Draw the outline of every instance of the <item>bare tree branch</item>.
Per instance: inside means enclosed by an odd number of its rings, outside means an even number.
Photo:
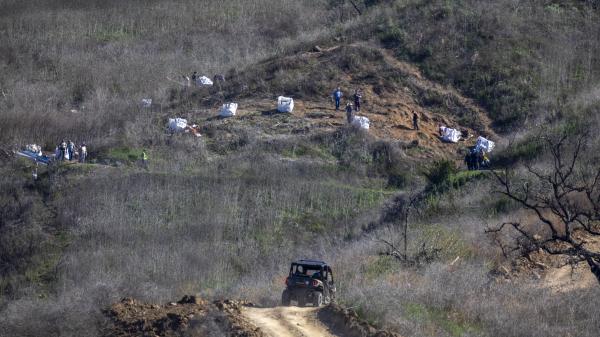
[[[558,138],[544,137],[543,140],[551,157],[551,172],[546,173],[529,165],[525,165],[526,171],[524,179],[516,179],[514,174],[507,169],[503,174],[492,171],[501,189],[497,192],[518,203],[523,208],[532,212],[543,227],[550,231],[550,237],[543,239],[532,233],[519,222],[504,222],[496,228],[486,230],[500,246],[506,256],[506,248],[497,235],[509,228],[525,241],[517,241],[519,247],[526,250],[539,249],[551,255],[567,255],[574,261],[586,261],[600,284],[600,253],[591,249],[585,237],[600,236],[600,193],[598,186],[600,182],[600,168],[595,168],[593,174],[587,175],[589,165],[582,157],[587,147],[587,133],[581,133],[576,136],[569,136],[565,133]],[[523,186],[518,189],[513,186]],[[520,180],[521,184],[516,183]]]
[[[354,1],[350,0],[349,1],[352,5],[358,14],[358,15],[362,15],[362,11],[359,8]]]

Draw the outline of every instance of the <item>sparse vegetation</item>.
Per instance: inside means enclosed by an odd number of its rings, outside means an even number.
[[[339,300],[369,322],[411,336],[596,336],[600,328],[597,286],[557,293],[535,277],[531,280],[503,268],[537,247],[554,252],[553,241],[540,242],[532,231],[516,241],[520,249],[508,254],[485,236],[484,229],[512,218],[519,212],[519,200],[494,194],[493,176],[504,177],[497,171],[464,171],[459,165],[462,147],[443,153],[429,151],[421,134],[406,128],[412,139],[377,138],[367,132],[333,123],[315,132],[297,117],[258,107],[238,119],[215,120],[215,108],[225,101],[271,99],[281,94],[316,103],[311,113],[324,121],[335,114],[324,106],[334,86],[370,86],[364,103],[405,93],[417,107],[437,113],[430,123],[455,123],[481,133],[489,129],[488,116],[500,139],[492,158],[495,168],[514,169],[526,164],[544,168],[551,163],[547,147],[533,135],[545,124],[550,132],[576,136],[582,125],[593,128],[600,124],[598,85],[600,78],[600,13],[594,2],[569,0],[549,2],[406,0],[294,0],[66,1],[0,0],[0,221],[0,336],[101,336],[108,323],[101,310],[126,295],[146,301],[165,302],[196,292],[207,298],[241,298],[265,305],[275,305],[290,259],[321,258],[336,266]],[[64,137],[89,144],[90,163],[40,167],[37,181],[30,178],[34,167],[27,161],[3,156],[5,150],[35,142],[52,151]],[[454,88],[489,111],[487,118],[449,92],[430,88],[393,62],[403,60],[443,87]],[[165,132],[166,118],[178,116],[201,122],[201,138]],[[204,75],[224,74],[227,81],[211,88],[185,87],[179,82],[194,69]],[[597,167],[598,136],[588,135],[589,148],[589,170]],[[139,165],[142,149],[151,156],[148,170]],[[415,206],[405,219],[406,195],[414,196]],[[141,98],[153,98],[153,108],[141,108]],[[379,238],[386,238],[398,252],[394,253]],[[598,267],[597,253],[588,256]],[[210,331],[212,322],[198,323]]]

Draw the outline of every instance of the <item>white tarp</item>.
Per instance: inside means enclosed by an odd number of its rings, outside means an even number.
[[[169,129],[173,132],[184,132],[187,127],[188,123],[186,119],[178,118],[171,119],[170,117],[168,124]]]
[[[35,155],[41,156],[42,154],[42,147],[36,144],[29,144],[25,146],[25,150],[37,154]]]
[[[213,85],[213,81],[209,78],[205,76],[200,76],[196,81],[196,85],[201,86],[211,86]]]
[[[487,153],[491,152],[494,148],[495,147],[495,143],[485,138],[480,136],[481,137],[478,137],[475,149],[478,150],[482,149]]]
[[[368,130],[370,126],[370,122],[368,118],[363,116],[355,116],[352,120],[351,125],[352,125],[361,129],[363,129]]]
[[[289,113],[293,111],[294,106],[294,102],[292,98],[281,96],[279,96],[277,102],[277,111],[280,112],[285,112]]]
[[[458,130],[442,126],[440,128],[442,141],[443,140],[447,142],[457,143],[460,139],[462,133]]]
[[[150,108],[152,105],[152,99],[149,99],[145,98],[141,100],[142,104],[142,107],[146,108]]]
[[[237,103],[226,103],[228,104],[224,104],[221,110],[219,115],[222,117],[230,117],[235,116],[237,111],[238,105]]]

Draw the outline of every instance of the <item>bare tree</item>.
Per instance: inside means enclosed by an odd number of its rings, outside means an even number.
[[[583,132],[571,137],[566,133],[557,137],[539,137],[550,158],[550,163],[545,167],[526,165],[523,174],[517,175],[507,169],[503,174],[493,172],[501,187],[498,192],[509,198],[534,215],[538,223],[526,225],[519,222],[505,222],[497,228],[487,230],[488,233],[499,233],[506,230],[511,230],[518,235],[512,249],[520,249],[529,252],[540,249],[549,254],[568,256],[572,262],[586,262],[600,284],[600,247],[594,246],[593,240],[600,239],[600,168],[596,159],[591,157],[587,152],[589,145],[587,133]]]
[[[387,230],[375,239],[387,248],[381,255],[392,256],[400,262],[407,265],[418,265],[433,261],[441,250],[437,247],[433,247],[426,241],[421,242],[416,251],[411,255],[408,250],[409,242],[409,228],[411,215],[414,213],[420,213],[419,205],[424,195],[422,190],[414,190],[408,193],[399,195],[395,200],[391,208],[389,208],[383,218],[383,221],[388,223]],[[402,234],[398,236],[399,232]]]

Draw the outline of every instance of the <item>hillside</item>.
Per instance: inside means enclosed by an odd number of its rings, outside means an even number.
[[[594,266],[600,265],[598,238],[598,148],[600,61],[600,23],[597,4],[587,1],[509,1],[333,0],[129,1],[47,2],[0,0],[0,262],[0,336],[281,336],[288,335],[377,336],[596,336],[600,325],[596,300],[600,292]],[[337,288],[337,304],[317,308],[279,307],[291,261],[303,258],[321,259],[333,267]],[[89,155],[87,163],[61,162],[46,167],[15,155],[15,151],[35,142],[51,153],[63,138],[87,144]],[[344,111],[335,111],[331,95],[338,86],[343,92],[342,108],[357,88],[364,92],[360,115],[370,118],[368,131],[348,125]],[[467,171],[462,159],[480,135],[495,141],[490,170]],[[181,78],[194,72],[211,77],[221,73],[226,80],[209,87],[188,86]],[[198,125],[200,138],[188,133],[171,133],[165,125],[176,116]],[[468,132],[469,137],[456,143],[444,143],[438,135],[441,124]],[[277,113],[276,100],[279,95],[294,97],[295,107],[292,113]],[[236,117],[218,118],[221,105],[229,102],[240,104]],[[505,191],[537,198],[537,204],[529,208]],[[564,224],[554,233],[544,222]],[[413,130],[412,114],[419,116],[419,130]],[[151,107],[143,107],[141,99],[152,99]],[[585,224],[569,231],[571,223]]]
[[[344,111],[335,111],[330,95],[336,87],[344,88],[347,102],[355,90],[360,89],[363,96],[362,110],[356,114],[370,118],[369,134],[381,140],[401,143],[405,147],[415,147],[408,157],[415,158],[462,158],[458,151],[474,144],[477,136],[482,135],[494,140],[499,139],[490,128],[491,123],[486,112],[470,99],[465,97],[452,87],[444,86],[426,79],[416,67],[393,57],[390,52],[381,47],[358,44],[353,44],[346,46],[336,46],[318,51],[308,51],[260,63],[247,72],[234,75],[223,85],[211,90],[193,88],[184,90],[170,104],[178,114],[201,125],[211,138],[220,130],[235,130],[244,126],[257,129],[257,134],[275,137],[292,134],[302,134],[308,136],[332,132],[347,125]],[[456,144],[441,142],[439,135],[439,126],[447,126],[468,131],[471,137],[466,143]],[[289,116],[282,116],[276,112],[276,91],[296,98],[294,112]],[[216,118],[221,103],[236,101],[239,105],[239,117],[223,120]],[[420,131],[413,130],[412,120],[413,112],[419,116]],[[189,102],[201,100],[199,109],[190,108]],[[214,141],[221,141],[218,135]]]

